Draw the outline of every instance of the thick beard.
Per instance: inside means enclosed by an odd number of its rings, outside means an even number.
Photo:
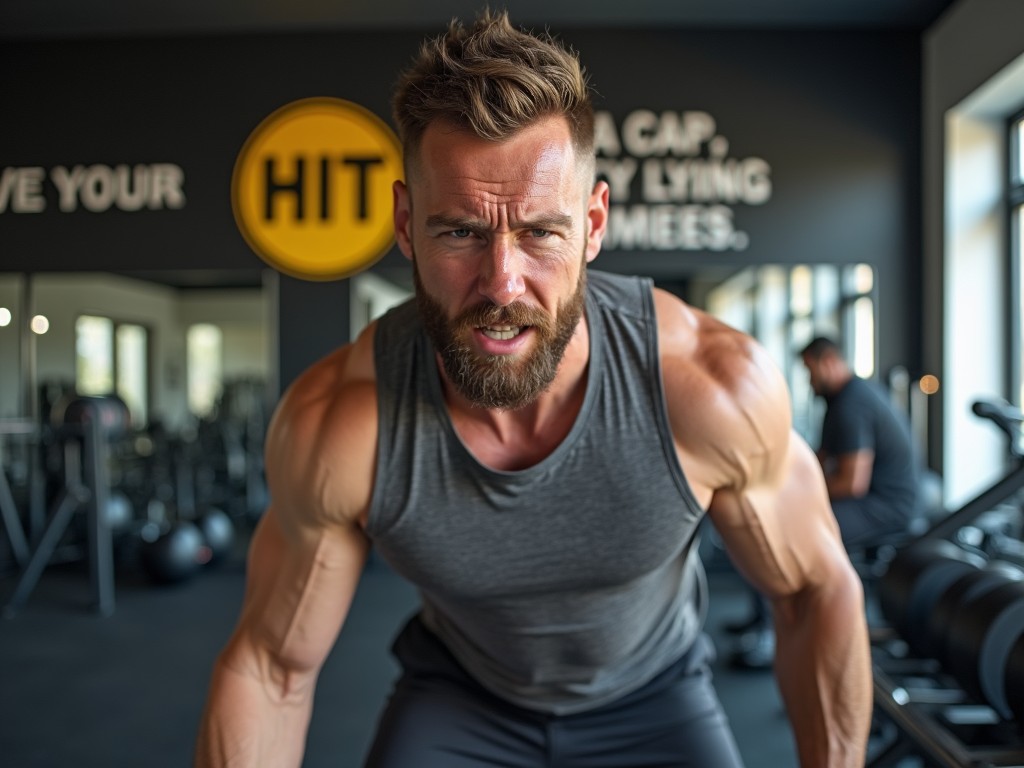
[[[441,304],[427,294],[414,261],[414,276],[418,308],[428,336],[441,358],[446,375],[458,392],[476,406],[489,409],[515,410],[534,402],[552,383],[569,342],[573,336],[583,314],[585,303],[586,269],[582,265],[574,294],[559,306],[554,320],[542,311],[519,302],[503,307],[488,303],[472,307],[449,321]],[[470,339],[474,329],[483,325],[507,325],[530,326],[537,337],[534,349],[525,356],[481,355],[471,346]]]

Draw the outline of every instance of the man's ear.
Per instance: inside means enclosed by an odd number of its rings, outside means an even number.
[[[397,180],[393,183],[393,216],[396,241],[405,258],[412,259],[413,249],[411,234],[411,203],[408,189],[404,182]]]
[[[586,261],[589,262],[596,258],[601,248],[603,238],[606,232],[609,213],[609,185],[603,180],[596,183],[588,201],[587,212],[587,237],[585,253]]]

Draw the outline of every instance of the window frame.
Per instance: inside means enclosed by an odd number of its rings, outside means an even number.
[[[1024,215],[1024,169],[1022,165],[1024,154],[1021,135],[1024,130],[1024,107],[1010,116],[1007,121],[1007,290],[1007,390],[1010,394],[1010,399],[1019,407],[1024,407],[1024,355],[1020,349],[1024,340],[1024,285],[1024,234],[1020,221]]]
[[[149,423],[153,400],[154,346],[154,332],[150,324],[133,320],[126,320],[99,313],[83,311],[76,313],[73,326],[75,330],[73,336],[75,348],[76,383],[78,373],[77,368],[78,348],[78,321],[84,317],[93,317],[110,321],[111,367],[111,392],[120,397],[124,397],[118,390],[119,374],[122,363],[119,352],[118,333],[122,327],[137,327],[143,329],[145,342],[145,358],[144,363],[145,379],[141,414],[132,413],[133,420],[138,420],[137,426],[144,426]]]

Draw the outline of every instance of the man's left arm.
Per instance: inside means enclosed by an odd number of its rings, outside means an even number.
[[[759,591],[773,601],[776,629],[776,672],[794,731],[802,768],[850,768],[863,766],[870,723],[872,689],[868,639],[862,587],[843,546],[818,461],[804,441],[793,432],[788,390],[776,366],[754,341],[663,292],[656,292],[663,379],[674,438],[692,490],[709,505],[709,514],[734,564]]]
[[[822,453],[828,458],[828,462],[822,462],[829,499],[860,498],[869,493],[874,469],[875,453],[874,447],[875,443],[874,429],[868,411],[859,404],[846,399],[830,405],[823,430],[826,434],[823,438]]]
[[[762,462],[767,472],[759,478],[755,471],[742,485],[717,491],[712,501],[710,515],[734,563],[756,588],[772,600],[776,634],[776,674],[794,732],[801,766],[807,768],[863,766],[872,706],[870,657],[861,583],[848,559],[831,512],[822,474],[813,453],[796,434],[790,434],[777,449],[783,451],[782,460]]]
[[[874,465],[874,451],[869,449],[862,449],[835,457],[825,477],[829,499],[860,498],[866,495],[870,488]]]

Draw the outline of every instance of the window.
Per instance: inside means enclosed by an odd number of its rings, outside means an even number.
[[[829,336],[843,344],[845,355],[858,375],[868,379],[876,375],[875,282],[873,268],[867,264],[856,264],[843,267],[825,264],[811,265],[750,267],[742,269],[709,291],[706,305],[709,312],[725,322],[752,335],[766,348],[785,375],[791,392],[794,425],[798,432],[813,443],[821,420],[821,406],[810,389],[809,380],[798,352],[816,336]]]
[[[148,422],[147,394],[148,390],[148,332],[143,326],[135,324],[121,324],[116,327],[115,336],[115,353],[116,391],[124,400],[131,412],[134,424],[142,425]]]
[[[108,317],[89,315],[82,315],[77,318],[75,326],[76,390],[83,395],[99,395],[116,394],[124,400],[130,410],[133,424],[140,426],[146,424],[148,419],[148,373],[149,369],[148,346],[148,331],[144,326],[130,323],[119,323]]]
[[[1024,355],[1021,348],[1024,343],[1024,110],[1011,118],[1008,143],[1010,175],[1008,189],[1010,234],[1009,283],[1011,294],[1008,304],[1011,309],[1009,344],[1009,368],[1012,378],[1010,386],[1017,405],[1024,406]]]
[[[872,268],[864,263],[845,267],[845,283],[842,297],[844,337],[847,343],[847,351],[856,374],[863,378],[871,378],[875,372],[875,304],[873,296],[874,286],[874,273]]]
[[[76,388],[79,393],[85,395],[104,395],[114,392],[113,322],[110,318],[94,316],[80,316],[76,322]]]
[[[191,325],[187,332],[187,393],[189,410],[198,417],[208,416],[214,409],[222,390],[223,380],[223,335],[221,329],[215,325],[206,323]]]

